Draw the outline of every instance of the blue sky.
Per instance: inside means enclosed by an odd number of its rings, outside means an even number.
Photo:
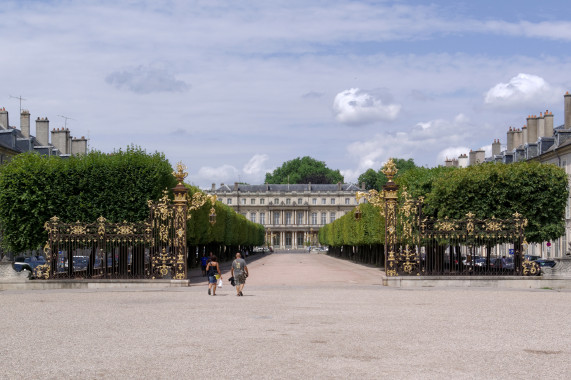
[[[552,110],[557,125],[562,123],[563,94],[571,89],[571,7],[564,2],[480,1],[268,1],[229,2],[219,1],[17,1],[3,0],[0,9],[2,52],[0,60],[0,104],[9,110],[12,124],[19,127],[18,102],[9,95],[26,97],[22,106],[30,111],[32,118],[48,116],[52,128],[62,127],[66,115],[73,136],[90,136],[90,147],[107,152],[132,144],[164,152],[172,164],[182,160],[190,169],[189,181],[204,188],[212,183],[263,182],[264,173],[295,157],[309,155],[341,170],[349,183],[370,167],[377,169],[390,157],[414,158],[418,164],[429,166],[441,164],[444,158],[490,145],[497,137],[504,143],[508,126],[521,127],[527,115]]]

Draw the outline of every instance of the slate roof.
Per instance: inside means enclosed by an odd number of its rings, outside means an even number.
[[[309,186],[311,186],[311,192],[338,192],[338,184],[272,184],[252,185],[238,184],[238,192],[252,192],[256,193],[267,192],[297,192],[301,193],[306,191],[310,191]],[[341,184],[341,191],[356,191],[361,190],[356,184]],[[232,192],[235,187],[224,184],[219,187],[214,191],[217,193]]]

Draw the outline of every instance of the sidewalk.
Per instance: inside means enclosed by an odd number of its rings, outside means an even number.
[[[362,266],[320,254],[270,254],[248,262],[250,274],[242,297],[236,297],[234,289],[225,283],[215,297],[206,295],[206,286],[170,288],[18,291],[0,291],[0,319],[7,323],[0,341],[0,379],[28,378],[135,379],[174,379],[218,377],[223,378],[254,379],[355,379],[493,379],[564,379],[571,373],[570,355],[571,327],[566,321],[571,313],[571,291],[515,290],[461,288],[399,289],[381,286],[380,269]]]

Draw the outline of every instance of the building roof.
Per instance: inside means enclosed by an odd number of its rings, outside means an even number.
[[[297,192],[301,193],[306,191],[319,192],[335,192],[340,191],[337,184],[274,184],[252,185],[238,184],[238,192],[252,192],[256,193],[265,192]],[[356,184],[341,184],[341,191],[357,191],[361,189]],[[215,193],[234,192],[234,186],[231,187],[225,184],[221,184],[221,186],[214,191]]]

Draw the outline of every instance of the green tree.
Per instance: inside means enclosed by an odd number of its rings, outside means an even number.
[[[359,185],[364,182],[366,190],[376,189],[380,191],[385,184],[387,183],[387,179],[380,169],[376,171],[372,169],[368,169],[367,171],[361,174],[358,178]],[[402,175],[409,170],[417,168],[412,158],[407,160],[398,158],[392,158],[398,170],[397,175],[394,177],[397,178]]]
[[[379,175],[378,172],[373,169],[368,169],[367,171],[361,174],[358,178],[358,182],[359,186],[363,183],[365,184],[365,188],[366,190],[377,189],[377,183],[379,179]]]
[[[520,162],[507,165],[490,163],[472,166],[462,169],[443,171],[441,176],[435,179],[432,185],[432,190],[425,201],[436,211],[438,217],[463,218],[470,211],[478,218],[489,218],[493,216],[500,219],[510,219],[516,211],[529,220],[525,231],[526,241],[537,243],[558,238],[563,235],[565,228],[564,212],[569,194],[567,176],[563,169],[551,164],[543,164],[536,162]]]
[[[172,167],[162,153],[149,154],[137,147],[130,147],[110,154],[95,152],[82,156],[73,156],[67,159],[53,156],[47,157],[32,153],[18,155],[9,163],[0,167],[0,225],[2,229],[2,247],[15,252],[39,248],[48,239],[43,225],[50,217],[57,216],[64,222],[93,222],[102,215],[112,222],[144,220],[148,215],[147,200],[159,198],[165,188],[169,189],[176,185],[176,181],[172,174]]]
[[[295,184],[309,183],[318,184],[327,184],[340,182],[344,182],[344,178],[338,170],[329,169],[323,161],[319,161],[307,156],[293,159],[282,164],[282,166],[276,169],[271,173],[266,173],[265,182],[272,184],[284,184],[288,183]]]

